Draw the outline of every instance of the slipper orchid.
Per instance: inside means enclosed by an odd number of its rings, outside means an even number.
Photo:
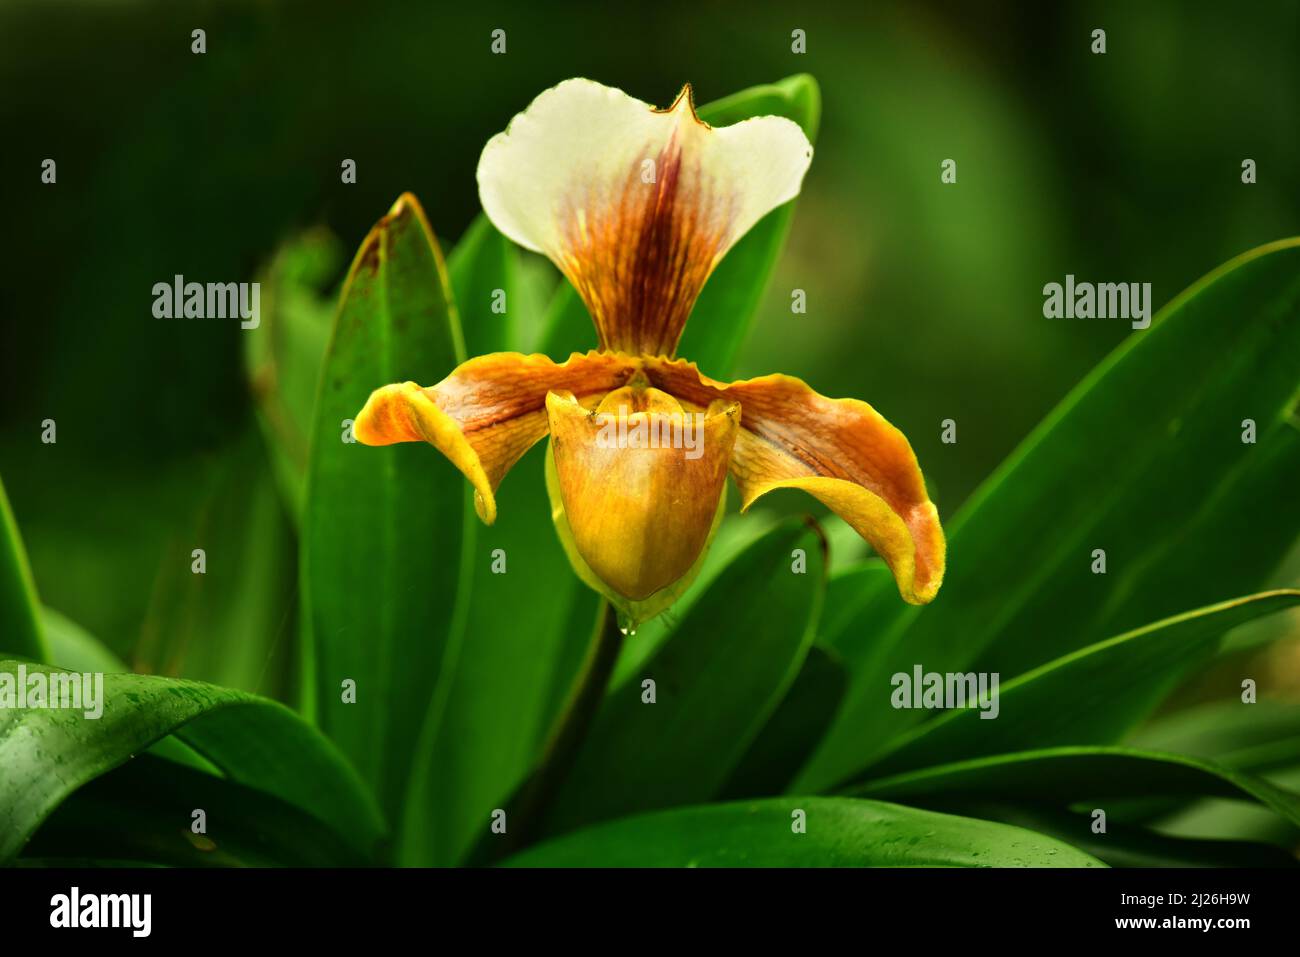
[[[903,434],[862,400],[824,398],[798,379],[776,374],[732,383],[716,382],[673,353],[698,293],[721,258],[763,215],[797,196],[813,150],[797,123],[767,115],[715,130],[698,119],[688,85],[667,110],[657,110],[623,92],[577,78],[546,91],[486,145],[478,166],[479,192],[487,217],[510,240],[549,257],[579,292],[595,323],[599,348],[558,363],[545,356],[499,353],[472,358],[431,388],[406,381],[375,390],[356,420],[354,435],[369,446],[421,440],[436,446],[473,483],[477,513],[487,525],[496,518],[495,492],[506,473],[535,442],[550,434],[547,476],[555,522],[575,571],[635,624],[663,611],[692,581],[723,511],[726,475],[734,476],[745,510],[768,491],[803,488],[847,521],[891,567],[903,600],[920,605],[935,598],[944,570],[945,538],[912,449]]]

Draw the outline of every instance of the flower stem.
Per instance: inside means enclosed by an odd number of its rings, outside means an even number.
[[[507,833],[481,842],[469,863],[487,864],[534,843],[539,834],[545,813],[571,770],[594,717],[604,697],[622,647],[623,635],[614,609],[605,601],[600,622],[566,704],[553,726],[539,766],[512,797],[507,809]]]

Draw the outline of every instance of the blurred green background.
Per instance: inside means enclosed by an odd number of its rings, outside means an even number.
[[[1041,287],[1071,272],[1082,280],[1151,282],[1157,308],[1216,265],[1253,246],[1300,232],[1298,6],[1159,3],[835,5],[675,3],[630,7],[609,4],[254,2],[44,3],[0,6],[0,174],[5,200],[0,465],[44,601],[86,627],[141,669],[168,671],[195,657],[205,636],[272,630],[286,655],[294,633],[293,530],[260,459],[237,322],[155,320],[151,286],[178,273],[195,281],[252,281],[281,243],[314,226],[329,229],[350,253],[402,190],[418,194],[446,251],[479,211],[473,172],[483,143],[543,89],[569,76],[587,76],[663,105],[689,80],[700,103],[802,71],[816,76],[824,96],[821,130],[788,245],[736,371],[743,376],[779,371],[801,376],[826,395],[866,398],[909,435],[946,518],[1071,387],[1129,332],[1127,323],[1044,320]],[[222,533],[233,539],[219,568],[242,601],[206,610],[183,594],[190,549]],[[958,444],[940,443],[940,421],[958,420]],[[807,291],[807,315],[790,314],[790,290]],[[40,443],[41,420],[57,420],[58,444]],[[957,160],[958,184],[940,184],[940,163]],[[57,185],[40,183],[41,161],[57,160]],[[1107,30],[1106,55],[1090,53],[1092,29]],[[1258,163],[1258,184],[1241,184],[1242,159]],[[507,30],[507,54],[489,52],[493,29]],[[357,184],[340,183],[342,159],[357,161]],[[191,54],[192,29],[207,31],[207,54]],[[791,53],[792,29],[807,31],[807,54]]]

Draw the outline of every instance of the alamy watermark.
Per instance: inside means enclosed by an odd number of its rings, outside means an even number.
[[[605,413],[597,414],[602,423],[596,439],[596,446],[603,449],[645,449],[674,448],[685,449],[685,459],[696,460],[702,456],[706,417],[704,413],[666,413],[629,415],[627,407],[621,406],[616,414]]]
[[[260,282],[238,282],[216,283],[185,282],[183,275],[177,274],[171,283],[159,282],[153,285],[153,315],[157,318],[239,318],[242,329],[256,329],[260,322]]]
[[[51,899],[50,927],[58,929],[97,928],[114,928],[129,929],[136,938],[149,937],[151,932],[151,893],[124,893],[120,894],[102,893],[82,893],[78,886],[72,886],[68,894],[56,894]]]
[[[1100,319],[1115,318],[1129,320],[1133,329],[1147,329],[1151,322],[1151,283],[1106,283],[1076,282],[1073,274],[1067,274],[1064,284],[1051,282],[1043,287],[1044,302],[1043,315],[1047,318],[1096,318]]]
[[[979,708],[981,719],[995,719],[1000,712],[999,693],[1000,673],[949,673],[925,672],[922,665],[916,664],[911,673],[899,672],[892,676],[891,684],[894,688],[890,702],[895,709],[951,710],[961,708]]]
[[[81,710],[85,718],[96,721],[103,715],[103,673],[51,672],[35,670],[29,672],[26,665],[20,664],[15,672],[0,672],[0,709],[40,709]]]

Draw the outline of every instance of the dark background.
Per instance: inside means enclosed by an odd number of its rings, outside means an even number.
[[[417,193],[447,250],[479,210],[473,173],[482,144],[543,89],[568,76],[588,76],[663,105],[689,80],[700,103],[805,70],[820,81],[824,106],[816,153],[785,253],[737,370],[741,376],[780,371],[803,377],[825,394],[866,398],[909,435],[947,517],[1044,414],[1129,332],[1128,323],[1044,320],[1041,287],[1072,272],[1081,280],[1151,282],[1157,308],[1214,266],[1253,246],[1299,232],[1300,15],[1293,3],[849,4],[745,3],[563,4],[44,2],[0,7],[0,176],[4,199],[0,467],[45,600],[127,653],[156,614],[162,554],[181,543],[224,464],[246,443],[252,417],[237,323],[155,320],[151,287],[179,273],[198,281],[251,281],[278,245],[309,227],[327,226],[350,252],[403,189]],[[940,444],[940,420],[959,420],[958,445]],[[808,314],[790,315],[789,290],[807,290]],[[940,185],[940,162],[957,159],[958,185]],[[340,184],[341,159],[357,160],[358,183]],[[40,444],[40,422],[57,420],[58,444]],[[507,30],[507,54],[490,54],[492,29]],[[57,185],[40,183],[41,161],[57,160]],[[1258,162],[1258,184],[1241,184],[1241,161]],[[207,54],[191,54],[192,29],[207,30]],[[808,53],[791,53],[790,30],[806,30]],[[1107,30],[1107,54],[1092,55],[1090,32]]]

